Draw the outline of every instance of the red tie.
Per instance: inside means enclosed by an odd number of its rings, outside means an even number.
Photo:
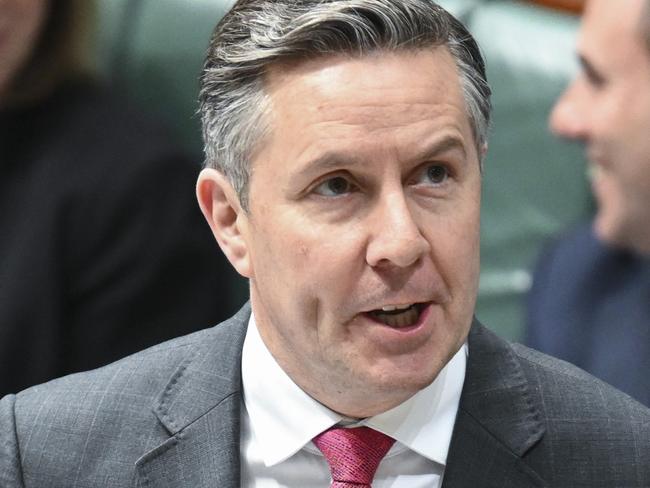
[[[313,439],[314,444],[321,450],[328,462],[333,480],[330,488],[371,488],[371,484],[378,466],[395,441],[386,435],[367,427],[349,428],[332,428],[320,434]]]

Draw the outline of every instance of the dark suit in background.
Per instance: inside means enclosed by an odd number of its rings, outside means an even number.
[[[575,364],[629,394],[645,404],[650,406],[650,260],[626,251],[612,249],[598,241],[589,227],[585,226],[562,239],[545,251],[534,273],[533,285],[528,302],[527,327],[527,345]]]
[[[100,366],[155,343],[214,324],[235,312],[241,300],[233,297],[234,272],[220,252],[195,203],[194,188],[200,161],[191,161],[171,143],[167,134],[126,105],[124,101],[92,85],[78,82],[64,84],[52,95],[30,107],[0,112],[0,396],[68,373]]]
[[[248,305],[234,318],[217,326],[155,347],[98,370],[60,379],[2,399],[0,403],[0,486],[49,488],[73,486],[80,488],[154,487],[239,488],[239,424],[241,400],[241,351],[250,312]],[[551,487],[626,488],[650,486],[650,413],[638,403],[574,367],[518,345],[509,345],[476,322],[469,336],[469,352],[466,378],[449,454],[444,483],[445,488],[502,488]]]

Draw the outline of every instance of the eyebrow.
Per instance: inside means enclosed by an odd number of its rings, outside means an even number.
[[[461,139],[455,136],[447,135],[436,141],[420,153],[416,155],[414,159],[420,161],[424,161],[434,159],[442,154],[456,150],[460,151],[464,160],[467,155],[465,145]]]
[[[327,171],[349,166],[360,166],[364,164],[365,159],[348,153],[333,151],[328,151],[322,155],[304,164],[300,172],[304,174],[314,171]],[[411,160],[423,161],[434,159],[444,153],[454,150],[459,150],[464,158],[466,157],[466,151],[465,146],[462,140],[455,136],[445,136],[437,140],[420,152],[415,155]]]

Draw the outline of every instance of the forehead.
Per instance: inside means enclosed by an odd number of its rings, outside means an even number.
[[[645,4],[648,0],[589,0],[583,16],[579,37],[579,49],[584,50],[609,52],[614,51],[620,52],[631,47],[642,48],[643,40],[641,33],[642,16],[647,13]]]
[[[426,49],[392,52],[378,52],[362,57],[334,56],[272,66],[266,78],[266,89],[270,99],[273,115],[284,122],[295,123],[317,119],[321,124],[330,120],[339,122],[344,119],[348,123],[344,129],[352,131],[357,129],[370,130],[393,127],[396,121],[406,122],[435,117],[438,113],[459,116],[464,124],[469,124],[455,60],[445,46]]]

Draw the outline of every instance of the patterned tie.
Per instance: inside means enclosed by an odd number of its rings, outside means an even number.
[[[330,488],[371,488],[371,484],[378,466],[395,441],[386,435],[367,427],[347,428],[332,428],[320,434],[313,439],[314,444],[321,450],[328,462],[333,480]]]

